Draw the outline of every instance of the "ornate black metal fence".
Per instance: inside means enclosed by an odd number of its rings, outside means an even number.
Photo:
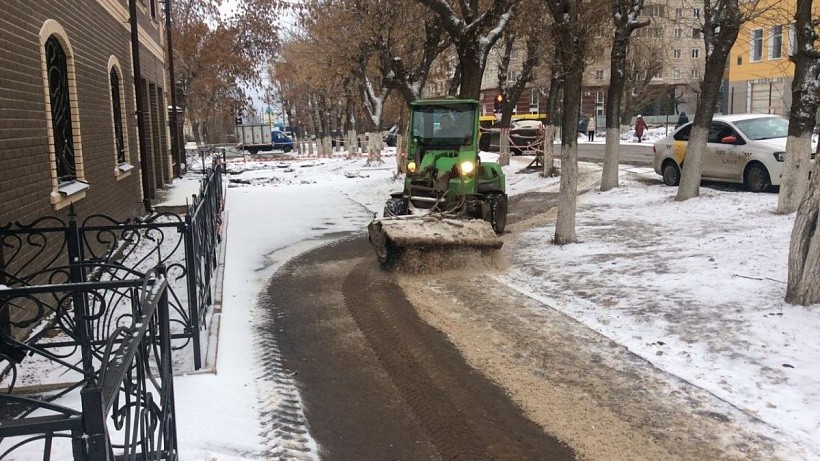
[[[200,193],[193,197],[184,217],[171,213],[158,213],[144,219],[119,221],[101,214],[90,215],[79,223],[72,209],[68,221],[55,217],[40,218],[29,224],[13,223],[0,227],[0,284],[16,288],[41,283],[75,283],[91,281],[121,280],[160,264],[167,268],[169,282],[169,298],[173,346],[176,351],[190,348],[194,369],[202,368],[203,354],[201,336],[207,325],[207,316],[212,300],[212,276],[216,268],[223,200],[221,159],[215,158],[211,168],[207,169],[200,185]],[[25,311],[14,312],[0,310],[0,329],[4,328],[9,336],[19,336],[44,319],[39,317],[26,322],[18,321]],[[16,357],[17,352],[0,342],[0,352]],[[79,263],[73,272],[54,268],[67,268],[70,261]]]
[[[0,308],[10,312],[12,327],[23,328],[39,319],[52,318],[53,322],[22,342],[0,331],[0,341],[10,350],[32,356],[31,362],[47,362],[52,372],[67,375],[72,384],[56,393],[44,391],[34,395],[14,395],[19,369],[31,361],[20,362],[14,354],[0,353],[0,365],[8,369],[0,395],[0,460],[27,457],[42,453],[42,459],[65,459],[70,451],[74,460],[177,460],[177,447],[167,278],[165,268],[161,265],[143,275],[137,274],[118,280],[37,285],[0,289]],[[73,261],[68,267],[53,267],[53,274],[80,274],[92,268],[86,263]],[[71,408],[65,401],[76,401],[78,396],[80,404]],[[99,265],[95,268],[106,272],[110,267]]]

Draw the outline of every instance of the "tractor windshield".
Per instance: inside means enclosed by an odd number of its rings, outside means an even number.
[[[451,104],[449,105],[437,105],[417,106],[413,108],[413,120],[412,135],[415,139],[419,139],[428,147],[458,147],[471,144],[473,140],[476,111],[474,105],[464,104]]]

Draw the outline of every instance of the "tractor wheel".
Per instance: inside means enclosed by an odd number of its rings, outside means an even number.
[[[396,216],[409,215],[410,213],[408,201],[403,198],[399,197],[400,198],[393,197],[386,202],[383,214],[384,217]]]
[[[506,226],[507,212],[507,200],[505,194],[490,194],[487,199],[489,204],[489,221],[497,235],[503,235]]]

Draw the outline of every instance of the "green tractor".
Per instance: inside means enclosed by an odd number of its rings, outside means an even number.
[[[383,219],[376,219],[368,225],[369,238],[382,265],[388,267],[394,264],[405,248],[471,247],[486,249],[499,249],[503,243],[498,236],[504,233],[507,211],[507,197],[505,189],[505,175],[498,163],[481,162],[478,153],[479,123],[479,103],[475,100],[437,99],[414,101],[411,105],[408,133],[406,176],[403,190],[392,194],[384,207]]]

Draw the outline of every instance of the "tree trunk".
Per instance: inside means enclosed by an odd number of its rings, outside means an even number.
[[[789,214],[797,210],[800,200],[805,194],[808,184],[811,165],[811,138],[813,129],[795,136],[791,134],[793,125],[797,125],[795,118],[800,116],[795,114],[794,106],[798,105],[798,100],[793,100],[789,128],[790,133],[787,139],[784,157],[785,163],[778,197],[777,214]]]
[[[401,173],[405,173],[405,170],[407,162],[407,158],[405,142],[404,136],[400,135],[396,135],[396,152],[397,172],[401,174]]]
[[[359,151],[358,153],[357,135],[355,130],[351,129],[352,130],[348,130],[348,136],[346,141],[348,144],[348,155],[352,157],[358,156]]]
[[[578,170],[577,157],[577,136],[570,135],[577,132],[580,109],[581,82],[583,72],[582,63],[578,63],[581,69],[575,69],[567,75],[564,85],[564,91],[561,151],[561,177],[556,226],[553,243],[559,245],[576,242],[577,179]],[[568,63],[572,57],[566,56]]]
[[[464,56],[460,58],[461,75],[459,93],[459,99],[480,99],[481,83],[484,69],[482,64],[485,58],[480,56],[478,51],[469,46],[463,51]]]
[[[744,17],[739,11],[738,0],[729,0],[717,3],[713,8],[708,1],[704,3],[704,17],[707,21],[703,26],[704,41],[707,52],[705,69],[700,98],[693,121],[692,130],[685,154],[681,179],[676,198],[677,201],[684,201],[698,196],[702,170],[702,157],[707,145],[708,131],[719,96],[727,59],[736,40]]]
[[[818,213],[820,209],[820,171],[816,165],[809,186],[809,192],[802,201],[798,209],[790,242],[788,269],[788,280],[785,301],[792,304],[808,305],[820,303],[820,232],[818,232]]]
[[[686,149],[683,166],[682,174],[676,198],[677,201],[682,201],[698,196],[702,172],[702,157],[707,146],[708,134],[708,127],[693,125]]]
[[[792,104],[790,108],[788,135],[785,153],[785,162],[778,199],[777,213],[788,214],[796,211],[806,191],[808,185],[811,166],[811,139],[815,126],[818,107],[818,73],[820,69],[820,57],[810,54],[805,50],[814,48],[815,35],[812,25],[812,0],[798,1],[798,9],[795,15],[795,28],[797,40],[794,76],[792,83]]]
[[[381,138],[378,133],[370,132],[368,135],[368,158],[365,166],[375,166],[382,165],[384,162],[381,155]]]
[[[554,141],[555,127],[551,124],[544,126],[544,137],[543,160],[543,177],[552,177],[554,170]]]
[[[500,153],[498,161],[500,165],[505,166],[510,165],[510,131],[509,127],[501,127],[499,135],[499,149]]]
[[[621,102],[625,80],[624,65],[626,61],[629,38],[632,30],[628,28],[628,23],[625,23],[622,29],[616,31],[611,52],[610,80],[607,92],[606,113],[606,128],[605,151],[600,191],[606,191],[619,186],[619,158],[620,136]]]

